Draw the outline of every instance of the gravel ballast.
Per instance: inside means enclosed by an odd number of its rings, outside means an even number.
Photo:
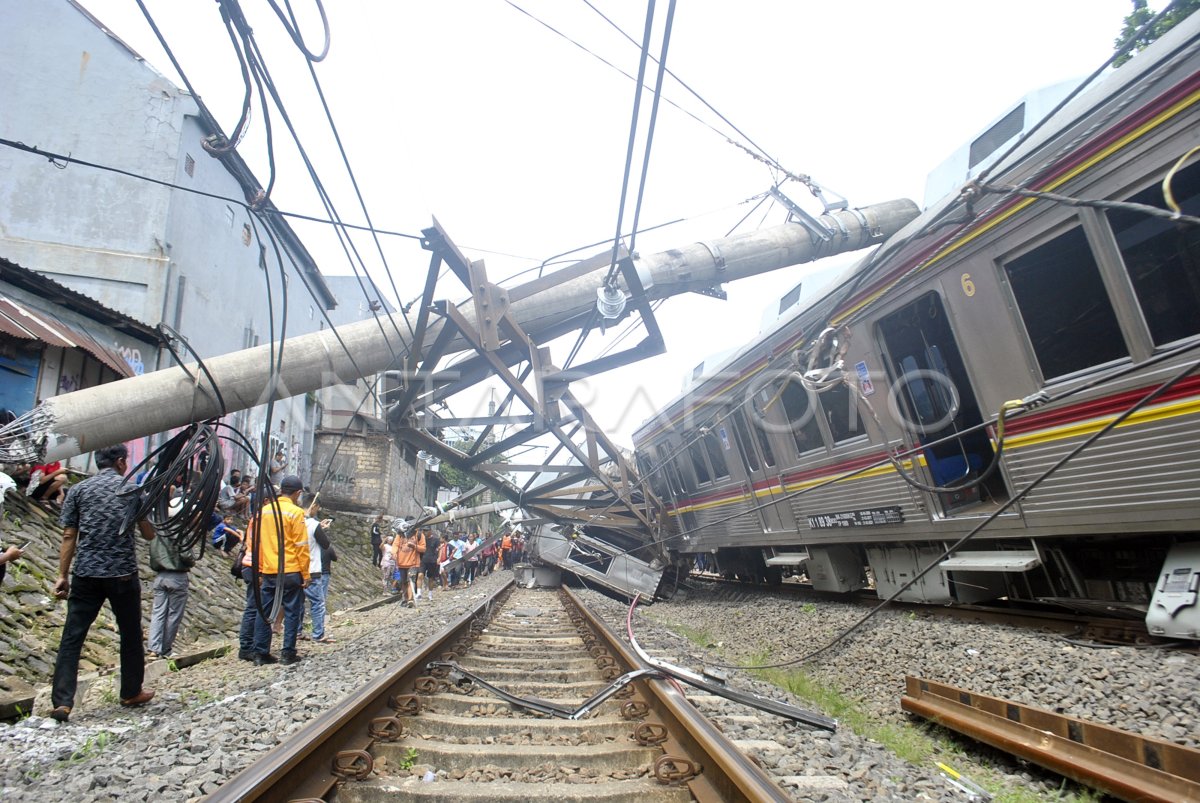
[[[294,667],[257,667],[229,656],[166,674],[150,683],[158,692],[150,705],[132,712],[117,705],[112,677],[100,678],[66,725],[36,714],[14,724],[0,724],[0,799],[16,801],[192,800],[203,796],[459,616],[511,576],[506,571],[477,581],[472,588],[439,594],[434,604],[412,610],[393,605],[333,617],[334,645],[300,644],[305,659]],[[812,680],[854,699],[860,713],[881,728],[916,728],[898,706],[905,674],[916,674],[1195,747],[1194,723],[1200,713],[1200,661],[1194,652],[1131,648],[1091,649],[1050,634],[887,611],[805,670]],[[833,734],[814,731],[724,700],[702,700],[701,706],[802,800],[966,800],[939,773],[934,761],[943,760],[989,787],[1025,791],[1032,798],[1056,798],[1062,780],[962,740],[955,755],[911,763],[846,724]],[[787,659],[821,645],[860,617],[863,609],[835,603],[802,604],[778,594],[701,589],[684,598],[639,608],[634,630],[641,644],[656,655],[693,669],[723,661],[738,662],[768,652],[775,659]],[[810,709],[815,706],[735,669],[730,684]],[[592,591],[581,594],[622,634],[627,605]]]

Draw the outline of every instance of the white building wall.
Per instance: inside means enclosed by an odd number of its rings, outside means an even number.
[[[0,147],[0,255],[46,275],[110,307],[152,326],[162,320],[180,332],[203,359],[269,341],[272,331],[266,284],[271,281],[275,321],[279,321],[282,295],[275,250],[243,206],[76,164],[56,171],[44,157]],[[244,199],[244,189],[224,165],[201,148],[204,130],[194,101],[67,0],[0,0],[0,137],[230,199]],[[292,470],[308,476],[314,430],[321,416],[316,395],[277,400],[268,436],[288,452]],[[316,331],[322,318],[285,256],[290,281],[287,335]],[[258,445],[267,428],[266,408],[262,405],[225,418]],[[173,365],[169,353],[146,354],[146,371]],[[247,460],[228,448],[225,455],[238,467],[247,467]],[[259,267],[263,244],[269,269]]]
[[[193,102],[63,0],[0,0],[0,137],[166,181],[173,180],[183,115]],[[168,188],[77,165],[47,170],[46,158],[5,148],[0,149],[0,246],[5,255],[140,321],[153,324],[161,315],[166,260],[162,238],[171,197]]]

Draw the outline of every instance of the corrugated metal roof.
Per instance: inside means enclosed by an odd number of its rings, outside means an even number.
[[[86,351],[123,377],[134,376],[133,370],[115,350],[106,346],[83,327],[67,323],[48,313],[31,310],[0,294],[0,331],[19,338],[39,341],[55,347],[74,348]]]

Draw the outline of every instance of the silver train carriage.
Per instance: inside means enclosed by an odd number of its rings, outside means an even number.
[[[1025,128],[1020,105],[970,145],[964,166],[988,174],[935,205],[841,278],[822,298],[797,306],[640,427],[633,437],[639,469],[670,508],[667,545],[683,563],[696,559],[746,579],[777,582],[784,572],[804,572],[817,589],[846,592],[874,585],[878,595],[937,604],[1006,598],[1144,615],[1151,634],[1200,639],[1200,526],[1200,370],[1187,371],[1200,356],[1200,226],[1145,213],[1133,203],[1200,216],[1200,157],[1187,158],[1200,142],[1200,13],[1063,107],[1010,155],[1003,150]],[[996,191],[1005,186],[1076,199],[1123,202],[1107,206]]]

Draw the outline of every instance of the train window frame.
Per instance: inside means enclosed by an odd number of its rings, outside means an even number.
[[[733,428],[736,441],[741,448],[741,452],[744,457],[743,463],[751,478],[756,474],[764,471],[764,464],[750,434],[750,424],[740,409],[735,409],[727,416]]]
[[[1144,359],[1157,352],[1167,350],[1187,341],[1200,337],[1200,326],[1194,331],[1166,337],[1159,324],[1162,314],[1149,308],[1156,300],[1147,291],[1146,280],[1150,274],[1160,272],[1164,265],[1160,260],[1152,260],[1158,267],[1148,273],[1136,275],[1137,265],[1131,265],[1134,250],[1122,244],[1123,235],[1128,235],[1135,227],[1126,226],[1118,228],[1117,224],[1123,216],[1140,214],[1118,208],[1096,213],[1104,221],[1100,231],[1111,245],[1121,276],[1127,284],[1132,318],[1136,318],[1141,325],[1144,341],[1136,344],[1135,358]],[[1184,184],[1181,179],[1200,186],[1200,163],[1194,163],[1179,170],[1172,178],[1172,191],[1183,214],[1196,215],[1200,210],[1200,187],[1194,186],[1190,195],[1184,195],[1180,189]],[[1121,194],[1123,202],[1161,205],[1164,168],[1148,180]],[[1160,228],[1149,239],[1158,239],[1170,223],[1160,218],[1144,215],[1140,225]],[[1193,311],[1200,312],[1200,291],[1192,289],[1192,297],[1198,300]],[[1179,296],[1165,291],[1159,291],[1158,296]],[[1186,274],[1194,273],[1185,266],[1180,270]],[[1196,249],[1197,255],[1192,261],[1200,261],[1200,249]],[[1186,309],[1182,315],[1176,314],[1175,318],[1187,318]],[[1193,315],[1192,320],[1200,319],[1200,315]],[[1194,232],[1194,227],[1189,227],[1187,231]],[[1164,283],[1173,284],[1169,279]]]
[[[1110,260],[1102,256],[1095,237],[1079,214],[1070,214],[1023,242],[1020,247],[996,256],[993,263],[998,282],[1005,292],[1014,327],[1021,337],[1029,366],[1041,386],[1065,383],[1079,377],[1093,374],[1134,359],[1135,350],[1127,335],[1127,324],[1120,312],[1120,302],[1114,291]],[[1048,374],[1039,355],[1038,349],[1021,306],[1008,266],[1067,236],[1076,233],[1083,236],[1100,280],[1101,290],[1111,309],[1117,325],[1117,330],[1124,353],[1112,358],[1058,373]]]
[[[834,449],[870,439],[865,420],[860,411],[857,404],[851,404],[850,388],[847,383],[843,382],[826,391],[817,395],[818,401],[821,407],[823,422],[831,443]],[[833,405],[826,403],[833,393],[839,395],[845,394],[845,408],[847,412],[847,424],[857,422],[857,428],[847,428],[845,436],[839,438],[834,426],[834,420],[830,411],[834,409]]]
[[[777,406],[780,411],[781,424],[774,422],[764,422],[783,427],[789,433],[792,450],[798,459],[819,452],[828,453],[831,441],[820,423],[825,413],[819,402],[818,395],[807,388],[797,380],[785,379],[786,385],[780,392],[780,400]],[[801,417],[807,416],[805,425],[797,431],[789,402],[797,394],[803,396],[806,407]],[[799,436],[806,433],[808,437],[815,434],[815,442],[806,448],[802,448]]]

